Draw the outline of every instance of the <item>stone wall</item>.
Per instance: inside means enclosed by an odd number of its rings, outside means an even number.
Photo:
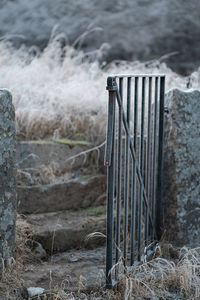
[[[15,233],[16,211],[16,184],[15,161],[15,124],[14,119],[15,117],[11,94],[6,90],[1,89],[0,92],[0,270],[1,272],[2,262],[3,261],[7,263],[11,257],[15,257]]]
[[[164,178],[163,205],[161,215],[163,219],[165,232],[165,237],[179,246],[188,245],[186,246],[196,247],[200,245],[200,91],[192,91],[184,92],[176,89],[169,92],[166,96],[166,105],[169,109],[169,113],[166,114],[165,127],[164,162]]]

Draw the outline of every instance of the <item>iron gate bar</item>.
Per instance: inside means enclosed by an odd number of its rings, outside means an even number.
[[[107,82],[107,88],[109,91],[109,101],[108,116],[109,120],[107,130],[107,136],[106,151],[106,155],[105,164],[108,169],[107,184],[107,195],[108,199],[107,204],[107,217],[107,228],[107,237],[106,254],[107,259],[106,270],[106,286],[111,289],[112,285],[112,276],[110,271],[112,268],[112,263],[113,259],[112,255],[113,243],[113,210],[114,188],[114,163],[112,163],[115,155],[114,150],[114,135],[115,129],[114,131],[115,125],[115,103],[116,105],[115,98],[116,98],[115,93],[115,88],[116,88],[113,84],[113,79],[109,78]]]
[[[165,75],[163,74],[141,74],[143,75],[139,74],[122,74],[124,75],[120,74],[114,74],[116,75],[111,75],[107,78],[109,78],[109,77],[114,79],[116,82],[116,79],[121,78],[129,78],[127,77],[136,78],[150,78],[148,77],[157,78],[155,77],[159,78],[163,78],[161,77],[165,78]]]
[[[148,115],[147,120],[148,118],[147,127],[147,151],[146,149],[147,154],[146,173],[146,181],[145,179],[147,194],[148,199],[150,199],[150,182],[151,174],[150,170],[151,158],[151,135],[152,135],[151,130],[151,113],[152,95],[152,77],[149,77],[148,88],[149,88],[148,97]],[[149,204],[147,208],[146,221],[146,231],[145,240],[147,241],[149,234]]]
[[[160,223],[158,214],[160,209],[161,185],[163,129],[164,117],[164,103],[165,79],[164,75],[155,75],[117,75],[107,78],[107,88],[109,95],[107,137],[105,156],[105,163],[108,172],[107,181],[107,239],[106,262],[106,287],[110,289],[113,285],[112,279],[113,257],[113,245],[115,248],[115,265],[119,263],[121,253],[121,226],[123,226],[122,234],[123,238],[123,259],[125,270],[129,259],[132,266],[135,260],[135,254],[137,254],[137,260],[140,261],[144,244],[147,250],[147,242],[155,239],[156,235],[155,229]],[[115,266],[115,279],[118,279],[119,268]],[[141,106],[139,118],[138,117],[139,111],[138,100],[141,96]],[[126,100],[123,92],[125,80],[126,78]],[[141,81],[141,95],[139,92],[139,85]],[[154,91],[154,102],[152,102],[152,95]],[[129,207],[130,209],[131,217],[129,222]],[[131,111],[133,111],[133,121],[131,118]],[[132,82],[134,86],[132,98]],[[130,245],[129,243],[129,229],[130,230]],[[116,215],[113,214],[116,206]],[[152,90],[153,80],[155,86]],[[131,134],[133,126],[133,138]],[[124,211],[122,215],[122,203]],[[133,99],[133,110],[131,104]],[[116,107],[119,112],[116,114]],[[148,94],[145,92],[148,88]]]
[[[157,112],[158,107],[157,106],[158,88],[158,78],[155,78],[155,93],[154,116],[154,136],[153,153],[153,177],[152,175],[153,181],[153,186],[152,184],[153,192],[153,218],[155,215],[155,185],[156,161],[156,157],[155,153],[157,148],[157,137],[156,133],[157,127],[157,116],[158,110]]]
[[[135,240],[135,235],[136,225],[135,227],[136,221],[135,223],[136,217],[136,200],[135,202],[136,196],[136,171],[137,173],[136,167],[136,163],[133,159],[133,166],[132,170],[133,174],[132,191],[131,196],[131,216],[132,214],[131,223],[131,258],[130,263],[132,266],[134,262],[134,258]],[[138,77],[135,77],[135,81],[134,82],[135,86],[134,91],[134,133],[134,147],[136,153],[136,148],[137,128],[137,121],[138,101]]]
[[[143,175],[143,164],[144,138],[144,123],[145,105],[145,77],[143,77],[142,80],[142,90],[141,117],[141,129],[140,148],[140,152],[139,150],[140,155],[139,159],[140,173],[142,177]],[[143,207],[143,203],[142,198],[143,200],[143,195],[141,185],[140,187],[139,206],[139,214],[138,233],[138,261],[140,261],[141,257],[141,249],[142,231],[142,221]]]
[[[116,199],[117,211],[117,215],[116,234],[116,256],[115,261],[117,265],[117,263],[119,259],[120,238],[121,212],[121,187],[122,167],[122,162],[121,158],[122,154],[122,109],[123,108],[119,107],[118,118],[119,119],[118,124],[118,149],[117,168],[118,166],[117,175],[117,194]],[[122,97],[123,97],[123,93],[122,95],[123,89],[123,81],[121,78],[119,81],[119,92],[121,96]]]
[[[163,171],[162,173],[163,167],[163,151],[164,131],[164,116],[165,108],[164,104],[165,90],[165,77],[161,77],[160,80],[160,96],[159,121],[160,119],[159,126],[159,138],[158,157],[158,164],[157,183],[157,192],[156,190],[157,196],[157,203],[156,218],[156,222],[157,234],[158,238],[161,238],[161,221],[159,217],[160,215],[161,208],[162,190],[162,177]]]
[[[125,210],[124,235],[124,254],[123,259],[124,257],[124,263],[126,263],[127,255],[127,245],[126,240],[127,242],[128,228],[128,220],[129,192],[129,156],[130,138],[130,134],[128,135],[126,135],[125,154],[125,179],[124,177],[125,187],[124,192]],[[128,76],[127,85],[127,117],[126,117],[128,129],[129,127],[130,123],[130,79]]]
[[[130,149],[131,153],[136,165],[136,173],[138,177],[138,179],[141,185],[144,198],[146,206],[147,205],[148,205],[146,192],[144,186],[142,178],[140,172],[140,168],[137,162],[136,157],[135,151],[133,147],[132,142],[130,142]],[[125,115],[123,110],[122,109],[122,114],[123,118],[124,128],[125,130],[127,135],[130,134],[128,126],[126,120]],[[118,90],[116,92],[117,100],[120,108],[121,105],[122,107],[121,100]],[[150,214],[150,219],[153,226],[153,224],[152,217]]]

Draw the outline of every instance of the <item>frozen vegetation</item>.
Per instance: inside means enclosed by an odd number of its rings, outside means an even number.
[[[27,139],[50,138],[56,136],[72,138],[84,138],[94,143],[100,142],[104,139],[106,119],[107,102],[106,81],[107,76],[111,74],[128,73],[159,73],[166,74],[167,90],[175,87],[183,89],[189,87],[198,88],[200,83],[200,78],[198,70],[189,77],[182,77],[170,70],[162,60],[143,63],[138,61],[132,62],[119,61],[108,64],[98,62],[98,55],[101,50],[95,50],[87,55],[69,46],[63,46],[64,35],[53,35],[42,53],[35,47],[28,48],[23,46],[16,50],[8,42],[2,41],[0,44],[0,86],[7,88],[12,92],[16,111],[17,133],[19,139]]]
[[[0,0],[0,36],[7,36],[7,39],[12,39],[15,45],[19,45],[22,43],[29,45],[37,45],[42,49],[48,41],[52,28],[59,23],[60,31],[65,33],[67,37],[67,41],[71,44],[75,41],[77,37],[84,33],[88,28],[92,28],[96,26],[102,28],[98,32],[94,32],[82,43],[81,48],[87,51],[93,50],[98,48],[104,43],[109,43],[111,47],[106,57],[110,62],[116,59],[134,60],[138,59],[144,61],[154,58],[157,58],[167,53],[176,52],[177,56],[171,56],[167,61],[170,67],[182,74],[188,74],[196,68],[200,64],[199,51],[199,31],[200,27],[199,18],[200,1],[196,0],[189,1],[177,0],[116,0],[55,0]]]

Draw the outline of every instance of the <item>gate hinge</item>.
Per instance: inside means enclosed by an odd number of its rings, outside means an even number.
[[[106,89],[109,91],[116,91],[117,90],[117,86],[116,79],[115,77],[108,77],[107,80],[107,85]]]

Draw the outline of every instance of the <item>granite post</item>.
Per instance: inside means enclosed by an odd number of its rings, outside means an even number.
[[[163,196],[162,211],[159,213],[162,218],[164,237],[178,246],[199,247],[200,243],[200,91],[194,90],[186,92],[176,89],[169,92],[166,96],[165,102],[168,109],[165,120],[165,132],[163,177]]]
[[[12,97],[9,91],[0,88],[0,272],[1,274],[2,268],[6,267],[15,256],[16,249],[15,248],[15,235],[16,213],[16,180],[15,157],[15,124],[14,120],[15,116],[14,108],[12,102]]]

